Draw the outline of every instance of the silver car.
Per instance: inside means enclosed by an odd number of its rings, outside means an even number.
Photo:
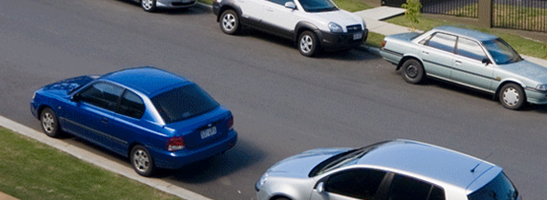
[[[385,36],[380,53],[383,58],[397,66],[397,70],[402,69],[402,76],[408,82],[414,84],[421,82],[426,76],[443,80],[472,88],[492,94],[494,98],[498,98],[504,107],[515,110],[521,108],[525,102],[536,104],[547,104],[547,68],[525,60],[507,43],[497,36],[472,30],[448,26],[441,26],[421,34],[417,33],[407,33]]]
[[[520,200],[519,193],[500,167],[482,160],[457,152],[437,146],[409,140],[395,140],[378,143],[358,149],[340,148],[318,149],[310,150],[283,160],[273,166],[256,182],[257,198],[261,200],[353,200],[357,199],[372,200]]]
[[[157,8],[184,8],[194,6],[197,2],[197,0],[132,0],[140,3],[143,9],[144,10],[148,12],[153,12],[157,10]]]

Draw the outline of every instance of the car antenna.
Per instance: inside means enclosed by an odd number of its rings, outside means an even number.
[[[481,164],[489,157],[494,153],[492,151],[491,153],[478,163],[475,167],[470,170],[473,174],[474,173],[476,168]]]

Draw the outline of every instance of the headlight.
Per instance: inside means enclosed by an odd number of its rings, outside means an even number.
[[[255,188],[258,192],[262,187],[265,183],[266,183],[268,175],[266,174],[265,174],[259,179],[260,180],[256,182]]]
[[[547,85],[545,84],[539,84],[541,85],[537,85],[536,88],[537,90],[542,91],[547,91]]]
[[[362,20],[363,26],[363,30],[366,29],[366,23],[364,19]]]
[[[330,22],[328,25],[329,28],[331,32],[336,33],[342,33],[343,31],[342,27],[338,24],[333,22]]]
[[[32,99],[33,101],[36,95],[36,92],[34,92],[32,96]]]

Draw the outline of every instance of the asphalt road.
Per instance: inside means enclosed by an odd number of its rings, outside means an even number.
[[[235,128],[239,133],[239,141],[235,148],[220,156],[187,166],[180,170],[161,172],[157,177],[214,199],[255,199],[254,184],[266,169],[281,159],[308,149],[324,147],[357,147],[388,139],[407,138],[440,145],[479,157],[494,153],[487,160],[503,167],[526,199],[543,199],[546,195],[547,167],[547,127],[547,106],[528,106],[525,110],[516,112],[505,109],[488,95],[435,81],[420,85],[406,84],[390,64],[366,51],[353,50],[346,53],[323,54],[316,58],[302,57],[291,42],[253,31],[246,31],[240,36],[229,36],[222,33],[211,11],[203,7],[166,11],[154,14],[146,13],[136,4],[124,1],[110,0],[18,0],[0,5],[0,114],[39,131],[39,123],[29,112],[29,102],[34,90],[46,84],[62,79],[85,74],[100,74],[128,67],[152,65],[183,75],[199,84],[221,103],[233,111],[235,118]],[[94,151],[114,161],[128,165],[126,160],[73,137],[63,139]]]

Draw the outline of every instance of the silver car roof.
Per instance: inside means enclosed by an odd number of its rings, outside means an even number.
[[[477,179],[490,170],[495,169],[501,171],[501,168],[493,164],[465,154],[441,147],[433,145],[410,140],[403,140],[399,139],[384,144],[369,152],[359,160],[358,164],[377,166],[380,168],[389,168],[432,179],[441,182],[450,184],[463,189],[467,189],[473,182],[477,181],[482,183],[482,185],[490,181],[493,177],[492,176],[482,177],[488,180]]]
[[[444,32],[457,34],[458,35],[466,36],[466,37],[475,39],[479,41],[487,41],[492,40],[498,38],[498,36],[474,30],[462,28],[451,26],[440,26],[432,29],[433,30],[440,30]]]

